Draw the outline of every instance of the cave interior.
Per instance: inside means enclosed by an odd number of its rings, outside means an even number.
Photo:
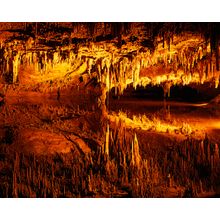
[[[151,197],[218,197],[220,193],[220,157],[219,153],[220,141],[220,69],[219,65],[220,23],[158,22],[15,22],[1,22],[0,27],[0,197]]]

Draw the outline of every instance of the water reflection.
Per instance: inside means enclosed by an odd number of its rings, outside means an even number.
[[[84,197],[201,197],[214,196],[219,193],[219,182],[218,177],[220,173],[219,158],[219,142],[207,133],[202,137],[196,138],[188,134],[163,132],[126,126],[121,120],[109,120],[114,111],[115,116],[119,110],[126,110],[128,117],[143,113],[150,118],[157,116],[168,121],[177,120],[203,124],[202,130],[211,126],[212,130],[217,127],[214,117],[210,117],[209,110],[206,105],[202,106],[188,104],[155,102],[114,103],[109,110],[107,118],[102,116],[102,110],[99,106],[84,99],[79,102],[70,97],[63,97],[59,100],[54,97],[36,97],[32,98],[26,97],[19,99],[11,97],[1,108],[0,136],[1,150],[1,177],[0,192],[3,197]],[[211,120],[215,121],[215,125],[211,125]]]
[[[195,130],[199,130],[204,133],[212,133],[213,130],[220,129],[220,118],[219,120],[220,112],[220,107],[211,105],[208,103],[199,103],[195,104],[191,103],[158,101],[146,101],[138,99],[123,99],[122,101],[118,100],[112,100],[109,106],[110,112],[124,112],[129,118],[133,118],[134,116],[139,117],[144,115],[149,118],[156,117],[161,120],[177,121],[178,123],[184,122],[191,126],[195,128]]]

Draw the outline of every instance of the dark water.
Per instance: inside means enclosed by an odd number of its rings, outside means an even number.
[[[113,173],[106,176],[109,171],[100,171],[110,169],[106,167],[106,160],[100,161],[89,165],[94,173],[89,177],[97,181],[94,177],[95,173],[100,172],[99,177],[107,182],[109,179],[112,187],[120,191],[112,194],[108,191],[108,195],[113,195],[117,197],[121,195],[136,197],[202,197],[213,196],[218,197],[219,176],[220,172],[219,159],[219,143],[214,142],[207,137],[205,139],[197,140],[187,137],[183,140],[175,139],[167,134],[161,134],[156,132],[140,131],[142,130],[134,131],[124,128],[120,125],[115,126],[110,124],[109,155],[110,164]],[[56,101],[56,97],[44,98],[40,97],[24,98],[20,99],[12,98],[1,107],[0,138],[0,143],[5,149],[27,154],[32,153],[46,157],[58,153],[68,155],[74,147],[65,137],[66,134],[74,135],[81,139],[89,146],[93,153],[93,160],[96,161],[99,154],[101,145],[105,145],[106,131],[106,123],[101,116],[101,111],[96,104],[91,103],[87,100],[76,101],[67,97]],[[124,101],[116,100],[110,102],[109,110],[116,112],[121,110],[131,115],[146,114],[148,117],[156,113],[162,117],[165,110],[170,112],[171,117],[179,117],[180,120],[186,117],[190,120],[205,120],[210,117],[210,113],[205,106],[174,102],[170,103],[166,103],[158,101],[142,101],[132,100]],[[139,172],[135,171],[131,164],[132,154],[132,143],[134,139],[134,133],[136,133],[139,146],[140,163]],[[74,182],[80,191],[80,184],[85,184],[88,180],[88,170],[82,170],[90,163],[84,159],[80,159],[81,172],[86,180],[78,180],[76,176]],[[59,178],[63,175],[64,178],[69,178],[67,173],[63,167],[64,171],[57,170],[58,174],[64,172]],[[148,174],[144,173],[145,164],[148,160]],[[76,175],[74,170],[71,170],[72,175]],[[72,167],[78,167],[76,158],[76,164]],[[140,182],[137,184],[136,179]],[[84,191],[85,196],[88,196]]]

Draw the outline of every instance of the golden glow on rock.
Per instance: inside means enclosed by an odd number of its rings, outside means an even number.
[[[115,94],[122,94],[128,85],[132,84],[135,89],[139,86],[156,85],[164,84],[164,92],[169,94],[169,90],[172,85],[187,85],[191,83],[202,84],[206,82],[211,82],[217,89],[219,84],[219,73],[215,68],[215,60],[210,54],[210,43],[206,44],[205,40],[199,35],[186,34],[182,35],[174,35],[171,44],[164,43],[158,38],[157,46],[153,53],[146,48],[141,52],[141,45],[129,42],[119,48],[111,42],[90,43],[86,45],[79,45],[77,52],[74,52],[70,46],[54,51],[41,50],[37,51],[33,51],[35,44],[34,39],[30,37],[25,48],[14,42],[13,46],[13,50],[17,51],[16,55],[12,55],[11,44],[7,44],[5,48],[4,58],[6,61],[6,72],[10,72],[10,61],[12,58],[13,66],[13,84],[19,80],[22,84],[35,84],[48,81],[58,81],[64,78],[75,76],[80,76],[84,73],[88,74],[89,78],[96,77],[98,82],[102,82],[106,87],[108,91],[115,87]],[[28,69],[29,73],[22,74],[23,69]],[[61,55],[65,52],[65,56]]]

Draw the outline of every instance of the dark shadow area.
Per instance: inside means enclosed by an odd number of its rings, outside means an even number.
[[[170,96],[167,96],[166,99],[168,101],[189,102],[192,103],[209,102],[214,98],[220,93],[220,88],[216,89],[214,86],[210,86],[210,84],[206,83],[208,84],[198,85],[190,85],[182,86],[176,85],[171,87],[170,90]],[[122,95],[115,95],[115,89],[113,88],[110,93],[110,98],[113,99],[125,100],[134,99],[145,100],[158,101],[162,101],[164,100],[164,96],[163,87],[161,86],[150,86],[150,85],[146,87],[137,87],[137,89],[134,89],[133,86],[129,86],[123,93]]]

